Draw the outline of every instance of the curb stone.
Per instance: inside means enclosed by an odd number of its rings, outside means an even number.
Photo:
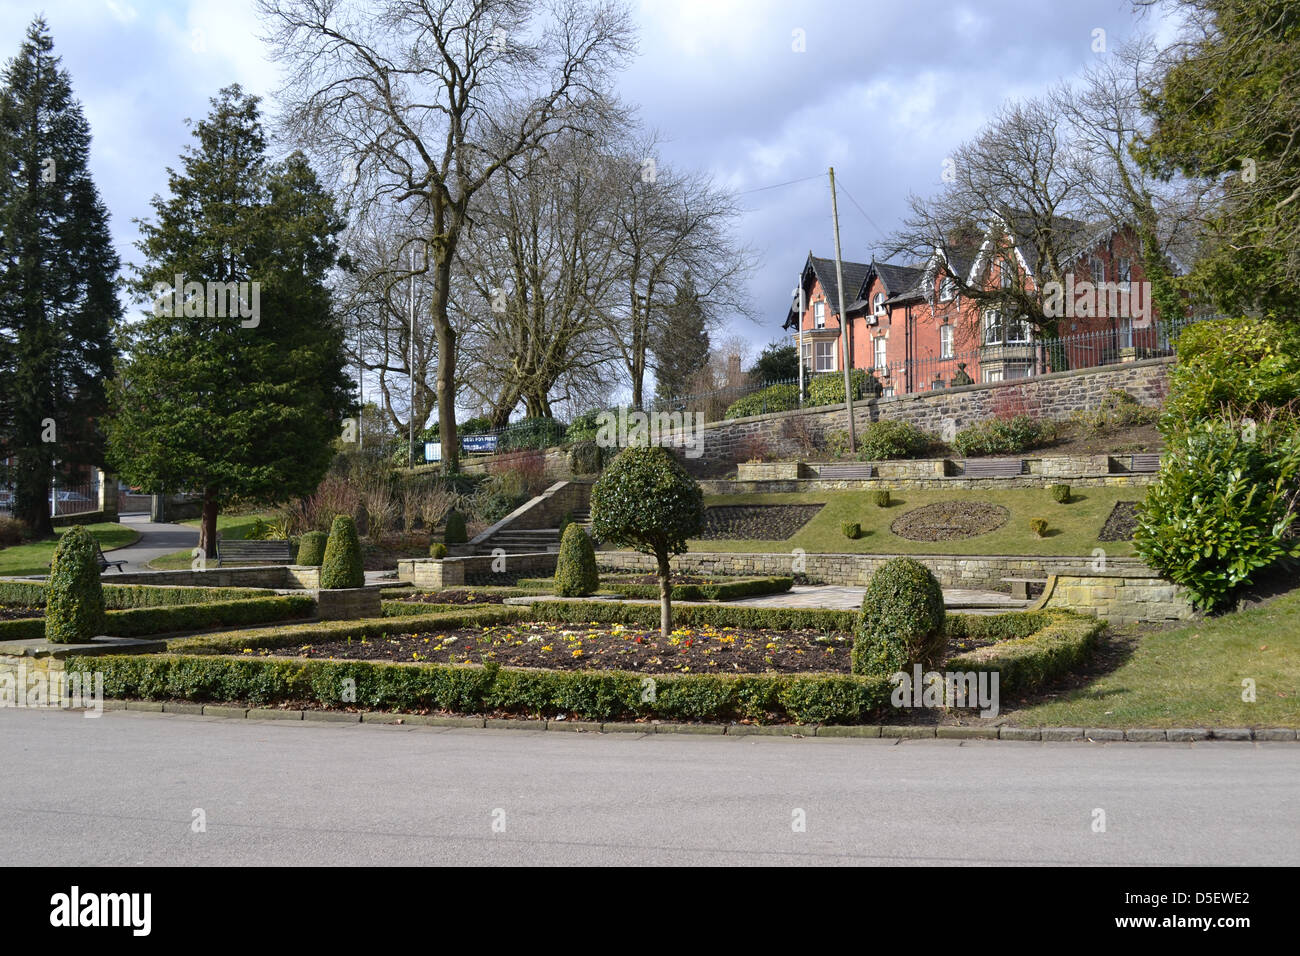
[[[544,728],[548,731],[591,732],[602,732],[602,724],[598,722],[567,720],[562,721],[552,720],[547,720]]]
[[[942,739],[998,739],[998,728],[977,726],[945,726],[941,725],[936,727],[936,737]]]
[[[1167,741],[1178,742],[1198,741],[1208,739],[1209,733],[1207,730],[1194,728],[1173,728],[1166,731]],[[1142,739],[1130,736],[1129,739]],[[1129,731],[1131,735],[1138,731]]]
[[[726,726],[726,734],[733,736],[792,736],[813,737],[818,730],[814,725],[770,725],[734,724]]]
[[[1254,735],[1256,741],[1293,741],[1297,739],[1297,731],[1285,728],[1269,728],[1255,730]]]
[[[1169,739],[1169,732],[1162,729],[1144,729],[1140,728],[1125,731],[1125,739],[1129,741],[1140,742],[1163,742]]]
[[[886,725],[881,727],[881,737],[912,739],[918,739],[935,738],[937,729],[933,726],[927,726]]]
[[[725,725],[711,724],[657,724],[653,725],[655,734],[666,733],[672,733],[714,735],[723,735],[726,729]]]
[[[307,710],[302,712],[302,719],[306,721],[352,723],[361,723],[361,713],[320,710]]]
[[[1085,738],[1096,742],[1119,741],[1125,740],[1125,730],[1097,728],[1090,728],[1085,730],[1084,735]]]
[[[1250,729],[1246,728],[1226,728],[1222,729],[1215,729],[1210,731],[1211,739],[1238,741],[1248,741],[1252,739],[1252,734]]]
[[[485,723],[487,728],[542,731],[547,729],[545,720],[531,720],[512,718],[488,718]]]
[[[655,732],[653,725],[647,724],[628,722],[610,722],[601,724],[602,733],[633,733],[650,734]]]
[[[213,716],[242,719],[247,717],[248,709],[228,706],[204,705],[202,713],[206,716]]]
[[[268,719],[303,720],[303,710],[287,710],[271,708],[250,708],[247,714],[247,719]]]
[[[162,708],[163,712],[170,713],[197,715],[201,715],[203,711],[203,706],[199,704],[180,702],[165,702]]]
[[[1047,728],[1045,727],[1040,729],[1040,739],[1046,741],[1072,741],[1081,739],[1083,736],[1083,728]]]
[[[882,727],[878,725],[829,725],[816,727],[816,737],[843,737],[880,738],[882,734]]]
[[[124,710],[133,711],[163,712],[164,708],[162,702],[142,701],[126,701]]]
[[[1042,739],[1040,730],[1036,728],[1021,728],[1004,726],[999,728],[999,739],[1004,740],[1039,741]]]

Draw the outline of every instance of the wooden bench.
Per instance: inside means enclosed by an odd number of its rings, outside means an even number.
[[[1000,579],[1005,583],[1011,584],[1011,595],[1014,599],[1023,600],[1029,600],[1029,587],[1032,585],[1046,585],[1047,580],[1043,578],[1034,578],[1008,577]]]
[[[818,478],[849,479],[869,479],[873,477],[874,465],[870,463],[829,463],[818,466]]]
[[[1159,470],[1161,454],[1157,453],[1144,453],[1142,454],[1132,454],[1130,470],[1133,473],[1153,473]]]
[[[100,566],[101,573],[105,571],[111,566],[116,568],[122,574],[124,566],[127,562],[124,560],[111,560],[107,558],[101,546],[97,543],[97,554]]]
[[[972,478],[995,477],[1016,477],[1023,473],[1023,461],[1019,459],[965,459],[963,469],[963,476]]]
[[[239,563],[260,562],[276,564],[292,564],[291,543],[288,539],[262,540],[235,540],[225,541],[218,539],[216,560],[219,567],[224,563]]]

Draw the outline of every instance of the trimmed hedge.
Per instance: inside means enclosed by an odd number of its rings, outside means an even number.
[[[765,577],[732,581],[698,584],[678,584],[671,587],[670,596],[673,601],[726,601],[749,596],[772,594],[788,591],[793,584],[793,579],[788,577]],[[616,581],[605,584],[604,589],[628,597],[654,600],[660,598],[660,587],[654,584],[621,583]]]
[[[48,583],[48,596],[44,621],[46,639],[53,643],[80,643],[91,639],[104,627],[105,609],[98,559],[99,549],[95,539],[84,527],[74,526],[61,537],[54,551]]]
[[[328,537],[323,531],[308,531],[302,535],[296,559],[296,563],[301,566],[313,566],[318,567],[323,564]]]
[[[760,607],[719,603],[715,604],[683,605],[674,609],[674,625],[688,627],[705,626],[784,630],[809,629],[849,633],[857,626],[858,612],[811,608]],[[659,623],[659,606],[654,604],[629,604],[606,601],[538,601],[528,606],[528,619],[557,623],[627,624],[656,628]]]
[[[872,573],[863,598],[861,619],[852,650],[852,669],[855,674],[890,674],[918,663],[928,669],[942,662],[948,639],[945,623],[946,614],[940,582],[926,566],[911,558],[894,558]]]
[[[106,612],[102,628],[96,633],[119,637],[138,637],[164,633],[227,626],[243,626],[312,617],[315,612],[315,600],[307,596],[271,596],[246,600],[184,605],[145,607]],[[44,635],[44,618],[0,622],[0,640],[38,639]]]
[[[106,609],[111,610],[146,607],[183,605],[274,596],[275,592],[271,589],[241,588],[190,587],[103,584],[103,590]],[[40,582],[0,581],[0,605],[30,607],[45,607],[48,587]]]
[[[458,511],[453,509],[446,515],[444,531],[444,544],[451,546],[466,543],[468,539],[465,520],[464,516]]]
[[[365,580],[360,543],[352,517],[345,515],[338,515],[333,519],[319,574],[321,589],[352,589],[364,586]]]
[[[858,539],[863,535],[860,522],[847,522],[842,525],[842,534],[849,539]]]
[[[724,413],[724,419],[728,420],[764,414],[793,410],[799,408],[799,388],[797,384],[774,384],[742,397],[728,406]]]
[[[1026,612],[1025,617],[1032,616],[1039,619],[1037,629],[1031,634],[950,659],[945,666],[948,671],[995,670],[999,672],[999,692],[1023,693],[1045,682],[1064,677],[1088,661],[1106,627],[1103,621],[1062,611]]]
[[[554,578],[554,590],[557,595],[568,597],[591,595],[599,586],[599,579],[594,548],[590,538],[580,525],[571,523],[563,530]]]

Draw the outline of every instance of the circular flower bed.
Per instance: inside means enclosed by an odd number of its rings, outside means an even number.
[[[934,503],[907,512],[892,523],[891,530],[895,535],[914,541],[941,541],[972,538],[995,530],[1003,526],[1011,516],[1009,510],[1002,506],[983,502],[955,500]]]

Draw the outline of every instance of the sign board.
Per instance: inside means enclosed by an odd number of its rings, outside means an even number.
[[[441,462],[441,446],[439,442],[426,442],[424,448],[424,456],[426,462]]]
[[[498,445],[498,435],[473,435],[462,438],[462,446],[467,453],[495,453]]]

